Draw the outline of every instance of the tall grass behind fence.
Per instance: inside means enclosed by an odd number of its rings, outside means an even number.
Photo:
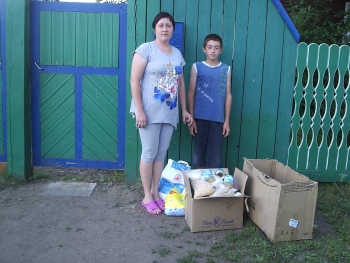
[[[350,181],[349,162],[350,158],[349,154],[350,150],[349,78],[350,46],[344,46],[321,44],[322,45],[300,43],[298,47],[297,64],[297,75],[293,98],[293,112],[291,125],[289,151],[288,154],[288,165],[315,180],[320,181]]]

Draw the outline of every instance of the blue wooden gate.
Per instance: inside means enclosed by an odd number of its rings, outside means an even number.
[[[124,169],[125,163],[125,124],[126,70],[126,50],[127,4],[72,3],[31,1],[31,66],[33,145],[33,166],[53,166],[116,169]]]
[[[6,61],[6,40],[5,35],[6,37],[5,16],[5,1],[0,1],[0,128],[1,126],[0,133],[0,162],[7,162],[7,146],[6,137],[7,139],[6,132],[6,73],[5,69]]]

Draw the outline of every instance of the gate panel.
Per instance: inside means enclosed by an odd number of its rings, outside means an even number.
[[[294,108],[291,126],[291,135],[289,147],[288,165],[298,171],[314,180],[323,182],[350,181],[349,165],[350,157],[350,126],[349,109],[350,101],[349,93],[350,47],[345,45],[340,47],[336,45],[329,46],[325,44],[320,45],[300,43],[298,47],[297,68],[298,75],[294,90]]]
[[[41,153],[43,158],[58,158],[73,159],[75,154],[74,146],[75,140],[75,134],[74,125],[75,127],[74,114],[75,109],[74,100],[74,76],[70,74],[56,74],[42,73],[41,76],[40,90],[41,130]]]
[[[107,160],[112,161],[117,159],[117,154],[115,150],[115,146],[117,143],[117,136],[116,132],[118,125],[117,111],[115,110],[118,106],[115,99],[118,98],[118,91],[115,86],[118,81],[117,77],[113,76],[103,76],[85,75],[83,78],[83,84],[84,88],[83,93],[83,159],[90,160]]]
[[[32,72],[33,134],[33,165],[97,168],[110,169],[124,169],[125,163],[125,119],[126,53],[126,4],[105,4],[49,2],[32,1],[31,5],[32,43]]]

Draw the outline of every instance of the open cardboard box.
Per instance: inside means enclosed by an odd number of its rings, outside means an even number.
[[[236,168],[233,177],[239,182],[241,187],[240,191],[242,195],[231,197],[206,197],[194,198],[193,190],[189,179],[186,174],[192,170],[184,171],[184,178],[186,194],[185,217],[186,221],[192,232],[223,230],[241,228],[243,227],[243,222],[244,202],[248,196],[244,195],[246,182],[248,177],[243,172]],[[224,167],[225,174],[229,174],[228,169]],[[211,169],[214,173],[218,169]]]
[[[266,235],[271,241],[275,242],[305,239],[312,239],[313,226],[318,192],[318,183],[284,165],[276,160],[262,159],[248,159],[244,158],[243,172],[248,175],[248,179],[246,187],[246,194],[249,195],[248,205],[249,209],[248,214],[251,219]]]

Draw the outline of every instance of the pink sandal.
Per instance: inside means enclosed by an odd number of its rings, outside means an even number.
[[[161,199],[157,200],[155,200],[156,205],[158,206],[160,210],[164,211],[165,207],[165,204],[163,200]]]
[[[148,203],[145,203],[143,200],[141,203],[144,208],[145,208],[147,212],[153,215],[160,215],[161,213],[162,212],[157,212],[154,210],[160,209],[157,205],[155,201],[152,201]]]

